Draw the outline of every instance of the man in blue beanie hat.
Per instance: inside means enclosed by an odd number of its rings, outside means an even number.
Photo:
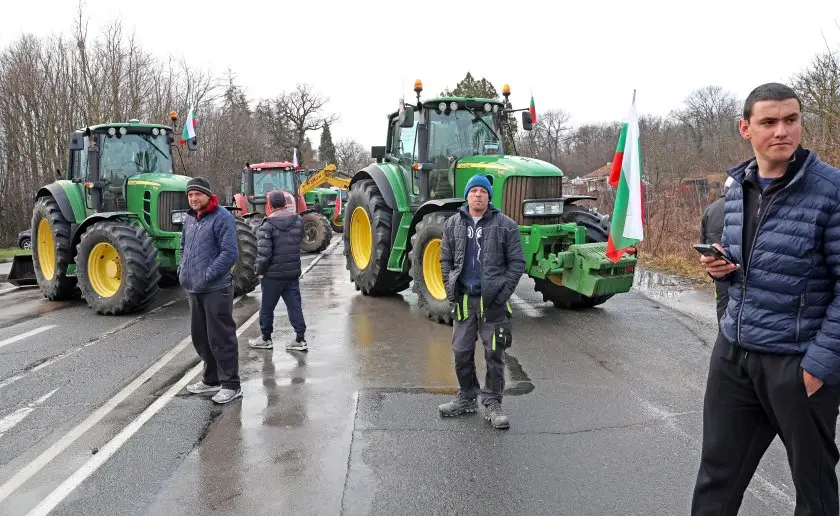
[[[466,204],[459,212],[448,219],[444,226],[441,253],[441,268],[448,298],[453,307],[453,343],[456,371],[460,389],[454,401],[438,406],[441,416],[456,416],[477,411],[477,394],[481,393],[485,419],[496,428],[509,429],[509,422],[501,407],[502,395],[504,388],[504,352],[512,344],[511,323],[512,313],[508,301],[525,270],[525,261],[518,227],[515,221],[504,215],[490,203],[493,193],[492,185],[485,175],[477,174],[468,181],[464,193]],[[486,375],[484,388],[480,390],[474,359],[476,342],[480,336],[485,348]]]

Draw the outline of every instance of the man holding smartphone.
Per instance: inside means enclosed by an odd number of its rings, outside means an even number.
[[[777,434],[786,447],[796,494],[796,514],[838,514],[838,485],[835,469],[838,459],[835,434],[840,396],[840,298],[835,294],[840,276],[840,172],[800,145],[803,124],[801,103],[795,92],[785,85],[772,83],[759,86],[748,95],[739,127],[742,137],[750,142],[755,156],[728,171],[734,182],[726,195],[721,251],[735,263],[708,256],[699,258],[703,268],[713,277],[729,284],[729,299],[711,359],[704,403],[702,454],[692,504],[692,514],[736,515],[745,491],[765,451]]]

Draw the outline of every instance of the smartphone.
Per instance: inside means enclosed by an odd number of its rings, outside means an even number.
[[[715,246],[708,244],[694,244],[693,246],[697,251],[706,256],[714,257],[715,258],[726,261],[728,263],[733,264],[735,263],[731,260]]]

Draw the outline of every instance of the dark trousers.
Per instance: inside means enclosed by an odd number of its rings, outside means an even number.
[[[736,515],[744,493],[763,455],[775,436],[779,435],[786,448],[796,494],[795,515],[838,515],[838,487],[835,467],[838,461],[838,450],[835,444],[835,430],[840,400],[840,387],[825,385],[808,398],[800,365],[802,354],[782,355],[747,352],[742,348],[734,347],[720,334],[712,354],[704,404],[702,455],[692,503],[691,515]]]
[[[296,339],[300,341],[304,340],[306,327],[302,310],[302,304],[298,278],[292,281],[263,278],[261,282],[262,298],[260,313],[260,328],[264,340],[270,340],[273,332],[274,312],[280,298],[284,300],[290,322],[296,333]]]
[[[453,345],[456,373],[462,395],[470,399],[476,399],[480,391],[483,405],[487,405],[491,401],[501,402],[505,384],[504,371],[505,366],[504,357],[504,349],[500,346],[495,346],[493,339],[494,330],[497,323],[501,323],[506,316],[502,314],[499,320],[483,320],[480,316],[480,296],[468,296],[468,308],[465,319],[460,321],[453,321]],[[477,378],[475,362],[475,349],[478,338],[484,343],[486,372],[484,389],[481,389]]]
[[[197,352],[204,362],[203,382],[208,385],[216,385],[235,390],[240,388],[238,353],[238,342],[236,334],[236,325],[232,317],[233,285],[219,290],[205,293],[188,295],[191,312],[191,323],[192,341]]]

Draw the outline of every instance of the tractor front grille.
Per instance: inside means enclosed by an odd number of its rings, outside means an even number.
[[[523,201],[527,199],[538,199],[559,198],[562,194],[562,177],[534,177],[512,176],[505,179],[501,208],[503,213],[521,225],[544,224],[556,224],[561,222],[561,216],[545,217],[524,217]]]
[[[157,215],[161,231],[177,232],[181,232],[181,225],[173,224],[171,220],[171,210],[182,210],[189,209],[189,204],[185,192],[164,191],[159,193],[157,205]]]

